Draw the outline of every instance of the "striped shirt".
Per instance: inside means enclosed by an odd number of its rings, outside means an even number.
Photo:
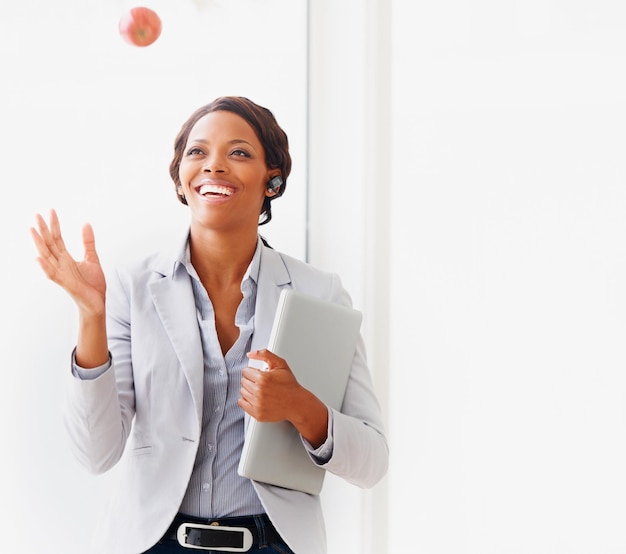
[[[249,364],[246,355],[249,351],[254,328],[254,315],[261,249],[259,240],[255,253],[241,284],[242,300],[236,312],[235,323],[239,330],[239,337],[224,357],[218,340],[212,303],[191,262],[188,245],[175,270],[186,271],[190,277],[196,304],[196,311],[203,349],[204,361],[204,393],[202,426],[199,446],[194,467],[187,491],[180,508],[180,512],[190,515],[208,518],[228,517],[263,513],[264,509],[250,480],[240,477],[237,471],[244,440],[244,411],[237,405],[243,368]]]

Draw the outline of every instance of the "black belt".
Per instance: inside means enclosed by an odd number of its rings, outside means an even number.
[[[182,514],[178,514],[165,535],[165,538],[177,540],[183,546],[190,548],[236,552],[245,552],[254,546],[262,546],[283,541],[266,514],[250,516],[214,519],[205,519]]]

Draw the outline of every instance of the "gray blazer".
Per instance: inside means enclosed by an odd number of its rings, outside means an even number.
[[[203,357],[192,288],[188,278],[173,270],[176,254],[159,254],[118,272],[108,280],[107,305],[107,327],[113,367],[92,381],[69,377],[66,423],[77,459],[92,473],[103,473],[117,464],[117,483],[99,523],[92,551],[105,554],[140,554],[155,544],[165,532],[176,514],[185,493],[196,457],[202,421]],[[386,474],[388,463],[388,449],[379,408],[366,362],[363,340],[360,338],[341,411],[333,411],[334,450],[324,468],[360,487],[372,487]],[[337,275],[320,271],[298,260],[263,246],[261,256],[252,350],[267,346],[280,291],[288,287],[345,305],[352,304]],[[254,486],[270,518],[284,539],[297,554],[325,554],[326,537],[319,497],[254,481]]]

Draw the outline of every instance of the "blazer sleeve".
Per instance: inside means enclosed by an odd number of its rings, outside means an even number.
[[[387,472],[389,453],[379,401],[376,396],[367,362],[364,340],[360,335],[358,342],[341,410],[333,410],[333,427],[331,431],[333,439],[333,452],[331,458],[322,467],[334,474],[362,488],[372,487],[382,479]],[[331,297],[334,301],[346,305],[352,305],[351,298],[341,284],[339,277],[334,275],[332,280]]]
[[[113,467],[122,456],[134,415],[134,394],[131,357],[130,322],[130,305],[119,275],[115,273],[108,281],[107,292],[107,331],[112,360],[111,367],[96,379],[86,380],[70,375],[65,406],[64,419],[74,454],[80,463],[92,473],[102,473]]]

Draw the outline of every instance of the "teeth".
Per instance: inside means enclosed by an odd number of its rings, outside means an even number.
[[[201,195],[212,194],[216,194],[229,196],[232,194],[232,190],[226,187],[218,185],[209,184],[205,184],[200,187],[199,192]]]

